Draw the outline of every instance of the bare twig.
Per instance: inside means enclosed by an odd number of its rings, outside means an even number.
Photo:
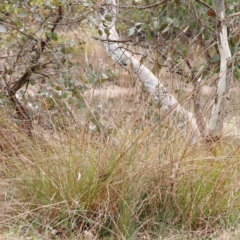
[[[239,16],[240,16],[240,12],[237,12],[235,13],[230,14],[226,17],[226,21],[227,20],[234,17]]]
[[[214,12],[215,14],[215,9],[213,8],[205,2],[201,0],[194,0],[199,3],[200,3],[206,7],[210,10]]]
[[[163,4],[167,2],[169,0],[163,0],[163,1],[152,4],[145,6],[131,6],[133,7],[125,6],[119,6],[119,8],[120,8],[131,9],[129,8],[144,10],[142,9],[147,9],[151,8],[156,7]]]

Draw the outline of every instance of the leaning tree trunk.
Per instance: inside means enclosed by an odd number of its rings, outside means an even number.
[[[200,136],[199,130],[195,119],[192,113],[183,108],[175,98],[167,90],[164,86],[154,74],[145,66],[133,56],[133,53],[130,53],[127,49],[122,46],[117,32],[115,28],[115,25],[117,13],[117,8],[116,1],[112,0],[111,2],[107,1],[103,1],[99,7],[99,10],[96,16],[100,36],[106,50],[113,60],[121,66],[126,69],[127,68],[131,70],[138,77],[140,81],[144,86],[147,91],[152,94],[155,100],[161,102],[162,107],[171,118],[177,116],[178,122],[178,126],[183,135],[187,136],[190,131],[194,132],[192,140],[194,143]]]
[[[213,140],[217,140],[221,137],[223,125],[224,112],[224,107],[229,89],[230,82],[231,78],[231,72],[228,68],[230,64],[231,58],[231,54],[228,42],[228,34],[225,16],[225,9],[224,0],[214,0],[216,14],[217,16],[218,43],[218,45],[220,56],[220,69],[218,82],[215,96],[211,113],[208,129],[208,133],[209,139]]]

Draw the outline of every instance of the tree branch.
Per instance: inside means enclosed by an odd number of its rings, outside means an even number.
[[[132,9],[130,8],[142,10],[144,9],[148,9],[151,8],[156,7],[163,4],[167,2],[169,0],[163,0],[163,1],[152,4],[145,6],[135,6],[131,7],[127,6],[121,6],[120,4],[119,8]]]
[[[8,91],[8,92],[10,100],[13,104],[19,117],[19,119],[24,120],[26,120],[24,127],[27,130],[28,134],[31,134],[32,126],[31,119],[28,114],[24,107],[21,103],[16,96],[17,91],[23,87],[29,80],[31,76],[36,70],[39,66],[37,64],[47,44],[50,40],[51,39],[41,40],[41,51],[37,52],[36,53],[36,57],[33,61],[34,65],[26,70],[19,80],[17,80],[13,87],[10,88],[7,84],[6,90]],[[61,5],[59,8],[58,6],[58,16],[54,22],[53,24],[53,28],[51,30],[52,34],[54,32],[58,24],[62,19],[63,18]],[[32,36],[26,36],[31,39],[35,40]],[[21,32],[22,34],[27,35],[25,34]],[[34,50],[35,49],[31,50],[34,51]]]
[[[184,109],[174,97],[173,95],[169,94],[163,83],[161,83],[157,77],[145,66],[141,62],[134,58],[132,53],[122,48],[118,42],[112,42],[104,41],[103,44],[106,50],[113,60],[125,69],[128,68],[136,75],[144,86],[147,91],[153,96],[155,100],[161,103],[162,109],[168,113],[173,118],[177,115],[178,122],[178,126],[180,130],[185,137],[189,134],[189,128],[196,132],[194,132],[194,137],[191,139],[194,143],[200,136],[199,130],[195,119],[192,113]],[[96,15],[99,31],[103,40],[109,39],[118,41],[119,36],[115,28],[116,14],[117,13],[115,0],[112,0],[112,5],[109,7],[103,5],[101,8],[102,11],[97,14]],[[105,15],[112,15],[112,21],[106,21]]]
[[[205,2],[201,0],[194,0],[199,3],[200,3],[206,7],[210,10],[214,12],[215,14],[215,9],[213,8]]]
[[[237,12],[235,13],[230,14],[226,17],[226,21],[227,20],[234,17],[239,16],[240,16],[240,12]]]

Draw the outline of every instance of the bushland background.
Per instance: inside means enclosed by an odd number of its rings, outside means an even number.
[[[235,62],[224,122],[223,134],[217,142],[209,144],[202,140],[192,145],[188,138],[184,138],[174,123],[161,109],[161,104],[155,103],[128,68],[124,70],[108,56],[100,40],[95,14],[100,5],[92,1],[42,1],[38,0],[26,1],[11,0],[0,3],[0,69],[1,75],[0,138],[0,225],[1,239],[239,239],[240,179],[239,154],[240,150],[239,133],[240,126],[239,109],[239,61]],[[194,112],[194,89],[193,74],[202,73],[202,80],[198,97],[203,117],[208,119],[219,69],[219,53],[216,46],[216,17],[212,1],[183,1],[174,0],[161,3],[154,1],[120,1],[116,26],[124,47],[151,69],[187,110]],[[233,55],[239,53],[239,16],[229,22],[229,41]],[[239,12],[239,2],[231,0],[226,1],[226,14]],[[173,61],[172,68],[166,63],[170,55]]]

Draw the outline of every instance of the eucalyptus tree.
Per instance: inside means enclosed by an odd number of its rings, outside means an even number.
[[[180,120],[178,125],[185,136],[190,125],[194,131],[195,129],[194,141],[201,135],[205,140],[210,141],[218,140],[221,136],[223,124],[223,120],[226,110],[224,107],[228,94],[230,82],[233,76],[239,78],[239,67],[235,66],[236,60],[239,56],[239,38],[236,37],[239,32],[239,4],[232,1],[224,2],[223,0],[209,1],[169,1],[165,0],[151,4],[135,1],[126,3],[111,1],[102,1],[99,7],[99,11],[97,16],[99,25],[99,33],[106,49],[112,59],[125,68],[130,67],[132,71],[136,74],[145,87],[147,91],[153,94],[155,100],[160,101],[164,110],[168,112],[171,117],[178,115]],[[159,51],[162,58],[165,59],[165,64],[169,69],[169,71],[183,75],[186,80],[194,83],[194,91],[192,95],[194,102],[195,117],[181,106],[181,103],[176,100],[173,95],[168,92],[164,85],[142,62],[137,60],[132,52],[128,51],[128,44],[141,45],[138,38],[137,43],[129,37],[136,34],[148,43],[143,46]],[[207,107],[212,109],[209,118],[209,124],[206,123],[206,119],[202,116],[198,96],[199,90],[202,82],[211,77],[211,73],[215,73],[216,89],[213,102]],[[132,10],[141,22],[132,26],[129,30],[126,39],[122,39],[116,29],[119,15],[124,15],[125,9]],[[189,53],[181,42],[183,37],[188,38],[188,42],[187,47],[194,42],[199,44],[202,48],[205,56],[205,60],[202,66],[195,69],[188,58]],[[177,67],[181,57],[184,60],[189,69],[186,73]],[[159,64],[163,66],[164,62]],[[228,14],[226,17],[226,10]]]
[[[37,100],[33,100],[31,104],[48,109],[54,109],[57,101],[71,96],[70,103],[76,98],[82,101],[80,93],[86,89],[84,77],[77,78],[72,69],[80,63],[71,57],[73,52],[78,53],[85,41],[78,36],[73,39],[65,34],[61,36],[61,30],[67,28],[70,32],[77,28],[81,31],[83,26],[90,28],[96,27],[99,31],[91,31],[95,39],[102,41],[105,48],[114,61],[124,68],[132,71],[156,101],[161,103],[162,108],[166,113],[166,117],[177,119],[177,125],[184,136],[188,134],[188,128],[193,130],[193,140],[195,141],[201,136],[207,141],[217,140],[221,135],[224,116],[226,112],[225,104],[228,97],[229,83],[233,77],[239,79],[240,73],[238,64],[239,54],[239,18],[240,4],[234,1],[212,0],[182,0],[142,1],[88,0],[84,1],[56,0],[49,1],[33,0],[8,0],[0,4],[0,44],[2,56],[0,60],[1,85],[4,89],[0,104],[5,104],[5,94],[14,107],[19,118],[26,122],[26,127],[30,133],[32,117],[25,105],[29,100],[24,97],[30,83],[35,86],[40,93]],[[178,74],[188,82],[194,85],[194,91],[183,100],[175,98],[160,79],[149,68],[153,69],[165,67],[173,74]],[[200,107],[199,93],[202,83],[213,77],[216,83],[216,92],[213,99],[204,110]],[[204,61],[196,67],[192,62],[189,53],[189,49],[194,43],[201,48],[204,55]],[[183,107],[183,102],[191,99],[194,103],[194,114]],[[154,52],[157,56],[147,68],[145,63],[149,52]],[[140,58],[135,58],[136,54],[128,46],[138,46],[142,53],[137,53]],[[212,109],[207,120],[202,113]],[[182,61],[188,68],[182,67]],[[23,100],[19,101],[19,94]]]
[[[79,92],[82,92],[82,85],[76,80],[77,76],[70,73],[81,64],[73,58],[73,54],[79,50],[80,53],[85,41],[80,37],[69,37],[70,34],[74,35],[72,28],[76,25],[84,26],[84,22],[88,22],[87,16],[94,11],[85,3],[80,2],[75,4],[70,1],[65,1],[55,0],[51,1],[33,0],[9,0],[0,2],[0,45],[1,57],[0,61],[1,81],[1,88],[5,90],[0,95],[0,104],[8,107],[12,104],[15,110],[17,118],[22,126],[30,135],[32,130],[33,112],[27,107],[28,103],[36,109],[46,109],[50,110],[55,109],[56,104],[62,100],[68,98],[69,102],[73,102],[75,98],[81,99]],[[34,86],[36,95],[34,99],[27,98],[28,86]],[[62,33],[66,27],[68,34]]]

